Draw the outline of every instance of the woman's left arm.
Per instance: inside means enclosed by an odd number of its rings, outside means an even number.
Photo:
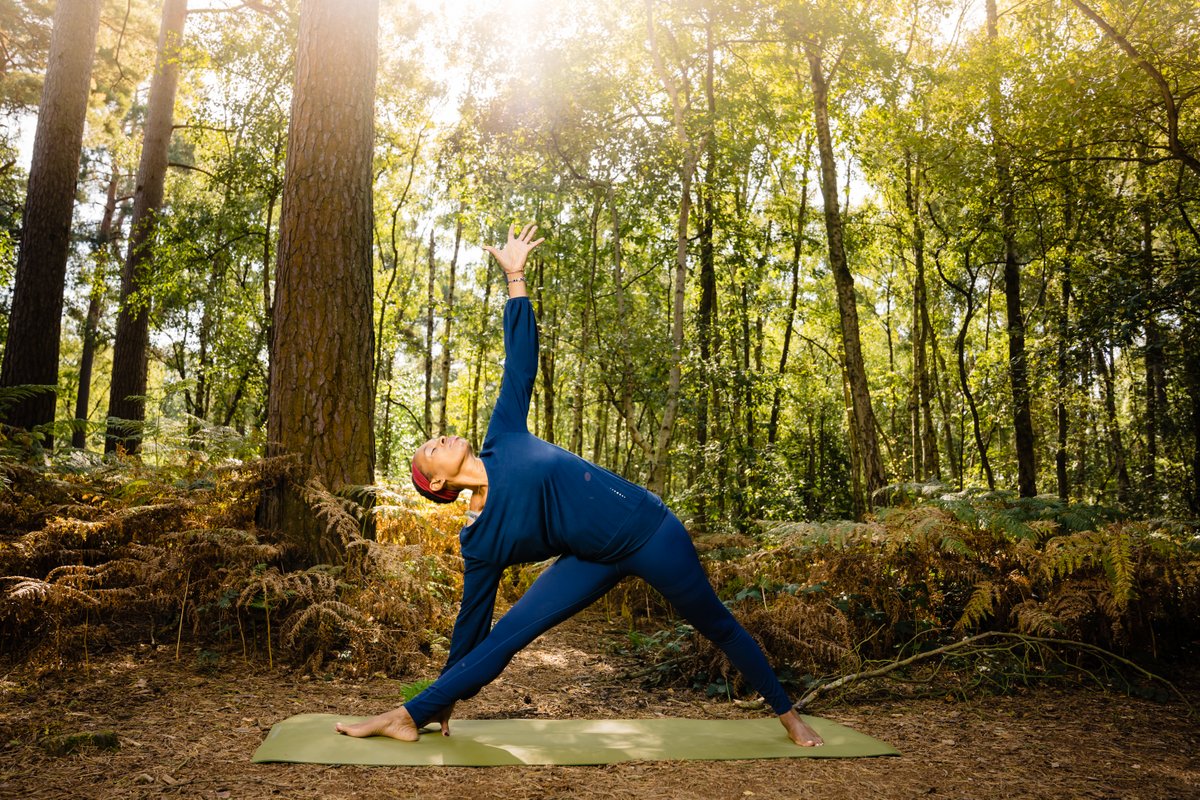
[[[537,229],[537,224],[530,223],[524,227],[518,236],[515,224],[510,225],[507,242],[500,250],[492,246],[485,246],[484,249],[495,257],[504,272],[510,298],[527,297],[524,269],[528,254],[544,241],[544,237],[533,240],[533,236]]]

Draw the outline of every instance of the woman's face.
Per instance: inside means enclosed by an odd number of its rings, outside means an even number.
[[[447,482],[454,485],[465,463],[474,454],[469,440],[456,436],[441,436],[432,438],[420,446],[414,456],[413,463],[421,472],[429,478],[431,488],[438,492]]]

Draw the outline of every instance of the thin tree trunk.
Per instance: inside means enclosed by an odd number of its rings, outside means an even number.
[[[102,315],[107,284],[107,266],[111,252],[110,247],[117,203],[117,191],[120,172],[114,167],[109,179],[104,210],[96,239],[96,256],[87,315],[83,325],[78,387],[75,408],[75,424],[73,429],[71,446],[77,449],[85,449],[87,440],[86,424],[89,416],[90,392],[95,353],[97,346],[99,321]]]
[[[542,382],[542,437],[546,442],[555,443],[556,391],[555,387],[556,369],[557,305],[549,305],[549,309],[544,309],[544,304],[548,303],[544,285],[545,260],[539,258],[536,262],[537,300],[537,318],[543,322],[541,329],[545,343],[540,356],[540,374]]]
[[[378,0],[305,0],[301,5],[278,252],[272,379],[267,430],[270,455],[293,455],[299,479],[315,477],[331,490],[373,482],[375,460],[373,374],[373,255],[372,169],[378,16]],[[260,517],[265,527],[284,531],[302,560],[308,563],[340,561],[342,544],[291,486],[283,485],[266,493]]]
[[[448,284],[445,296],[445,306],[440,367],[441,400],[439,405],[438,432],[444,435],[447,431],[447,412],[450,378],[452,334],[452,324],[455,311],[455,293],[456,271],[462,236],[462,211],[461,207],[456,224],[454,246],[449,267]]]
[[[1096,365],[1102,380],[1107,429],[1113,461],[1113,466],[1117,476],[1118,486],[1117,494],[1118,502],[1124,505],[1128,504],[1131,494],[1131,481],[1128,473],[1126,455],[1119,420],[1117,416],[1113,371],[1100,345],[1096,343],[1093,348]]]
[[[776,386],[772,400],[772,409],[768,427],[768,444],[773,445],[777,442],[779,421],[783,390],[783,382],[786,372],[798,300],[798,292],[804,232],[807,224],[809,167],[812,146],[806,141],[804,164],[800,190],[800,204],[791,233],[792,245],[791,284],[786,322],[778,372],[779,381]]]
[[[486,349],[486,344],[488,332],[489,310],[493,282],[487,273],[490,269],[490,261],[485,264],[484,295],[475,361],[475,369],[472,381],[470,404],[470,440],[478,447],[480,443],[478,432],[479,405],[480,391]]]
[[[668,450],[678,410],[683,357],[685,296],[688,266],[687,261],[692,184],[704,143],[694,143],[685,124],[687,106],[679,89],[665,67],[659,50],[651,0],[646,1],[649,41],[656,72],[671,101],[675,133],[683,149],[682,161],[679,167],[680,199],[676,230],[676,256],[671,301],[670,354],[668,382],[660,425],[652,447],[648,448],[637,430],[635,421],[627,414],[626,421],[631,438],[650,454],[650,489],[661,495],[665,489]]]
[[[1192,321],[1185,332],[1184,340],[1187,344],[1184,348],[1184,378],[1188,397],[1191,404],[1191,437],[1192,441],[1191,476],[1191,490],[1188,497],[1188,505],[1193,515],[1200,515],[1200,326]]]
[[[821,184],[830,264],[836,287],[843,348],[844,367],[853,417],[857,452],[867,501],[874,491],[887,483],[877,437],[877,424],[871,401],[861,345],[854,279],[848,267],[843,240],[842,221],[838,197],[836,168],[828,117],[828,88],[820,51],[814,42],[805,42],[805,52],[809,63],[814,102],[814,113],[821,169]]]
[[[971,253],[968,247],[963,256],[964,271],[971,281],[965,286],[961,286],[951,280],[939,269],[943,282],[963,297],[965,305],[964,316],[955,341],[955,349],[960,386],[971,414],[973,435],[980,458],[980,469],[986,480],[990,491],[995,491],[996,487],[994,475],[988,455],[988,445],[983,435],[978,407],[971,389],[967,369],[965,344],[971,322],[976,311],[975,296],[976,273],[971,265]]]
[[[70,232],[101,0],[79,0],[56,4],[47,68],[38,115],[14,281],[12,303],[0,377],[0,387],[27,385],[57,386],[63,300]],[[15,403],[4,416],[7,424],[26,429],[54,422],[57,395],[47,390]],[[48,431],[44,438],[47,448],[53,443]]]
[[[704,78],[706,109],[706,127],[704,181],[698,187],[700,198],[700,226],[698,232],[700,297],[697,312],[697,331],[700,357],[696,376],[697,388],[696,436],[697,442],[697,466],[706,484],[711,482],[708,446],[710,425],[709,416],[710,401],[718,390],[714,380],[718,372],[715,357],[719,348],[718,307],[715,274],[714,231],[715,213],[713,199],[718,184],[717,161],[714,130],[716,109],[714,82],[714,50],[711,18],[706,14],[705,21],[706,56]],[[707,529],[707,491],[700,491],[697,497],[696,521],[700,530]],[[717,491],[722,491],[718,482]]]
[[[1142,496],[1149,508],[1156,508],[1158,489],[1158,433],[1163,412],[1160,402],[1164,366],[1163,337],[1153,305],[1146,309],[1144,325],[1145,344],[1143,357],[1144,373],[1144,399],[1145,403],[1144,430],[1146,447],[1145,460],[1142,466]],[[1139,212],[1142,224],[1142,242],[1141,257],[1145,296],[1153,300],[1156,291],[1155,282],[1155,258],[1153,248],[1154,222],[1150,207],[1149,190],[1143,185],[1143,199]],[[1146,177],[1143,170],[1142,177],[1144,183]]]
[[[428,255],[425,333],[423,370],[424,374],[424,392],[423,403],[424,435],[428,437],[433,435],[433,358],[436,272],[435,249],[435,232],[431,229],[429,238]]]
[[[187,10],[187,0],[164,0],[155,71],[150,88],[142,148],[136,184],[128,252],[122,274],[120,304],[115,336],[105,451],[136,452],[141,446],[147,386],[150,299],[141,296],[152,267],[152,244],[156,217],[162,205],[173,120],[173,111],[179,75],[182,39]]]
[[[1075,241],[1074,232],[1074,207],[1075,203],[1074,186],[1069,165],[1066,170],[1066,188],[1064,200],[1063,222],[1066,247],[1060,267],[1060,293],[1057,325],[1058,329],[1058,339],[1056,353],[1057,388],[1056,407],[1057,448],[1055,461],[1058,496],[1064,503],[1070,499],[1070,484],[1068,466],[1069,423],[1068,402],[1071,382],[1068,341],[1070,320],[1071,280],[1071,269]]]
[[[1003,128],[999,76],[993,78],[989,87],[989,118],[993,139],[993,150],[1001,210],[1001,230],[1004,252],[1003,278],[1006,306],[1010,383],[1013,406],[1014,436],[1018,470],[1018,492],[1023,498],[1037,495],[1036,480],[1035,444],[1030,407],[1025,342],[1025,325],[1021,300],[1021,277],[1016,245],[1015,194],[1007,145],[1003,142],[1001,132]],[[986,0],[988,42],[994,47],[998,37],[996,0]]]

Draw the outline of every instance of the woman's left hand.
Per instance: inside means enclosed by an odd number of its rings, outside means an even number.
[[[432,718],[436,721],[439,722],[442,736],[450,736],[450,719],[454,709],[455,703],[451,703]]]
[[[497,259],[505,273],[509,276],[523,272],[528,253],[544,241],[544,237],[533,240],[532,238],[537,229],[537,224],[530,223],[523,228],[518,236],[516,232],[516,224],[510,225],[508,239],[503,248],[499,249],[489,245],[483,248]]]

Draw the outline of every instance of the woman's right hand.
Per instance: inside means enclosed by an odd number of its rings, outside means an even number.
[[[537,229],[537,224],[530,223],[523,228],[518,236],[516,232],[516,224],[510,225],[507,242],[502,248],[498,249],[492,246],[485,246],[484,249],[495,257],[508,277],[523,272],[529,252],[539,245],[544,241],[544,237],[532,240],[533,235]]]

